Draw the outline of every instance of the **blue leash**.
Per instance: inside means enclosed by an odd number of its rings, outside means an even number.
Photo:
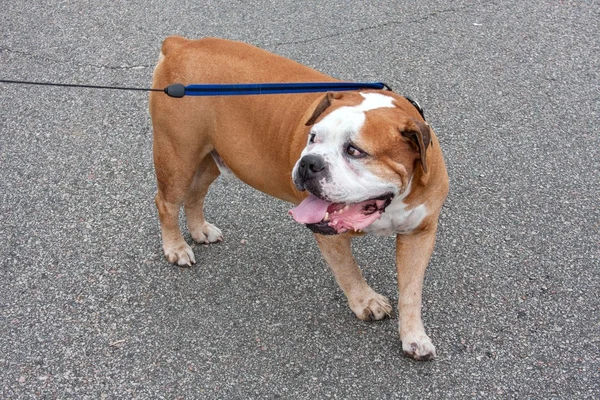
[[[171,84],[162,91],[171,97],[177,98],[181,98],[185,96],[223,96],[246,95],[287,94],[310,93],[334,91],[352,91],[364,89],[385,90],[392,91],[391,87],[382,82],[361,82],[357,83],[351,82],[301,82],[297,83],[273,83],[251,84],[194,84],[185,86],[182,84]],[[424,112],[421,106],[411,98],[404,96],[419,112],[424,120]]]
[[[321,82],[275,83],[243,84],[193,84],[185,86],[181,84],[172,84],[163,89],[131,87],[88,85],[80,84],[71,84],[0,79],[0,83],[24,84],[33,85],[67,87],[101,89],[110,89],[134,91],[158,91],[163,92],[171,97],[180,98],[187,95],[192,96],[219,96],[246,95],[279,94],[309,93],[316,92],[339,91],[348,91],[364,89],[387,90],[392,90],[387,84],[379,82],[362,83],[344,82]]]
[[[146,91],[163,92],[171,97],[180,98],[187,96],[223,96],[246,95],[285,94],[312,93],[334,91],[351,91],[364,89],[385,90],[393,91],[387,84],[380,82],[306,82],[284,83],[238,84],[193,84],[185,86],[181,84],[172,84],[163,89],[130,87],[107,86],[72,84],[10,80],[0,79],[0,83],[25,84],[34,85],[68,87],[99,89],[110,89],[134,91]],[[423,109],[417,102],[408,97],[404,96],[419,112],[424,119]]]
[[[287,94],[310,93],[333,91],[350,91],[363,89],[388,90],[392,89],[384,83],[380,82],[355,83],[351,82],[310,82],[306,83],[302,82],[300,83],[271,83],[249,84],[194,84],[185,86],[181,84],[172,84],[165,88],[164,92],[171,97],[180,98],[186,96],[223,96],[246,95]]]

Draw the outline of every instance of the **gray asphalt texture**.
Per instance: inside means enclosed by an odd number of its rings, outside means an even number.
[[[45,398],[238,399],[539,398],[596,399],[600,397],[600,4],[596,1],[517,1],[257,2],[179,2],[168,0],[101,2],[4,0],[0,17],[0,78],[148,87],[163,38],[173,33],[191,37],[216,36],[245,41],[296,60],[337,77],[354,81],[383,81],[420,102],[443,147],[452,187],[440,220],[437,246],[427,272],[424,290],[424,322],[440,356],[433,362],[416,362],[402,356],[396,317],[376,323],[361,322],[353,316],[309,233],[286,215],[289,205],[263,195],[241,183],[218,179],[207,200],[207,217],[224,231],[225,241],[215,246],[193,245],[198,265],[188,269],[169,265],[163,258],[153,197],[156,190],[151,155],[151,128],[146,93],[0,85],[0,397],[7,399]],[[393,238],[367,238],[354,242],[357,258],[370,285],[397,303]]]

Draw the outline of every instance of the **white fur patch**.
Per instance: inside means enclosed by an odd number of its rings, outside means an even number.
[[[365,100],[360,104],[354,108],[358,110],[363,112],[379,108],[392,108],[396,106],[393,104],[394,98],[378,93],[360,93]]]
[[[222,176],[227,179],[235,179],[237,178],[235,174],[229,169],[223,160],[220,156],[216,151],[213,151],[210,153],[218,168]]]
[[[379,219],[363,230],[367,233],[382,236],[392,236],[398,234],[406,234],[411,232],[416,229],[427,215],[427,210],[424,204],[411,209],[407,209],[407,205],[401,201],[393,200]]]
[[[419,226],[427,215],[427,210],[424,204],[418,206],[411,209],[407,209],[407,205],[402,201],[407,197],[410,192],[411,182],[409,182],[407,189],[400,195],[394,198],[380,218],[363,230],[367,233],[382,236],[392,236],[398,234],[408,234]]]

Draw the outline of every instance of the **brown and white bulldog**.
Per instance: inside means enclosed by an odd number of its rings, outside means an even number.
[[[178,222],[179,208],[184,207],[189,231],[196,242],[209,244],[223,239],[220,229],[204,220],[203,205],[209,186],[220,174],[233,176],[270,195],[297,205],[290,212],[295,220],[306,225],[313,231],[317,243],[336,280],[346,295],[351,309],[360,320],[378,320],[390,315],[392,309],[387,298],[375,292],[365,281],[351,251],[350,238],[366,234],[396,236],[396,256],[399,296],[399,331],[404,353],[418,361],[435,357],[435,348],[426,334],[421,319],[421,301],[424,273],[434,247],[438,217],[448,191],[448,177],[438,140],[415,106],[405,98],[390,91],[366,90],[349,92],[247,96],[190,97],[176,99],[159,92],[151,92],[149,106],[154,132],[153,153],[158,186],[156,201],[159,214],[164,252],[168,261],[183,266],[195,264],[195,255],[182,236]],[[163,88],[173,83],[214,83],[333,82],[337,80],[293,61],[243,43],[211,38],[188,40],[178,36],[165,39],[153,77],[153,88]]]

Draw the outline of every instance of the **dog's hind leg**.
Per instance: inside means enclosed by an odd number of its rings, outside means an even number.
[[[179,213],[183,197],[175,196],[169,189],[165,189],[163,184],[162,186],[159,180],[158,191],[155,197],[155,202],[159,215],[163,248],[165,256],[169,262],[182,266],[190,266],[195,263],[195,258],[192,249],[185,241],[179,227]]]
[[[212,156],[207,154],[198,167],[187,194],[184,207],[189,231],[195,242],[202,243],[212,243],[222,241],[223,237],[221,232],[217,227],[212,224],[207,222],[204,217],[204,201],[210,185],[220,174],[219,170]]]
[[[159,216],[163,248],[165,256],[169,262],[182,266],[190,266],[195,263],[194,253],[189,245],[185,242],[179,226],[179,212],[191,183],[193,179],[193,170],[168,168],[174,164],[165,163],[161,164],[155,162],[158,190],[155,197],[155,201]],[[155,145],[155,160],[160,157],[157,153]]]
[[[202,179],[197,178],[200,169],[208,152],[207,145],[194,132],[183,134],[185,128],[168,126],[163,122],[155,123],[154,135],[153,152],[158,191],[155,200],[159,215],[164,254],[169,262],[182,266],[190,266],[196,262],[192,249],[185,241],[179,226],[179,214],[181,206],[190,202],[192,198],[197,198],[198,187],[202,186]],[[213,172],[208,174],[210,179],[206,186],[216,177]],[[208,171],[212,170],[209,164]],[[181,138],[191,138],[196,140],[186,139]]]
[[[351,236],[342,234],[340,235],[324,235],[316,234],[314,235],[322,254],[333,273],[338,284],[344,292],[348,300],[350,308],[359,319],[364,320],[380,320],[390,315],[392,308],[387,298],[377,293],[366,283],[358,266],[351,252]]]

